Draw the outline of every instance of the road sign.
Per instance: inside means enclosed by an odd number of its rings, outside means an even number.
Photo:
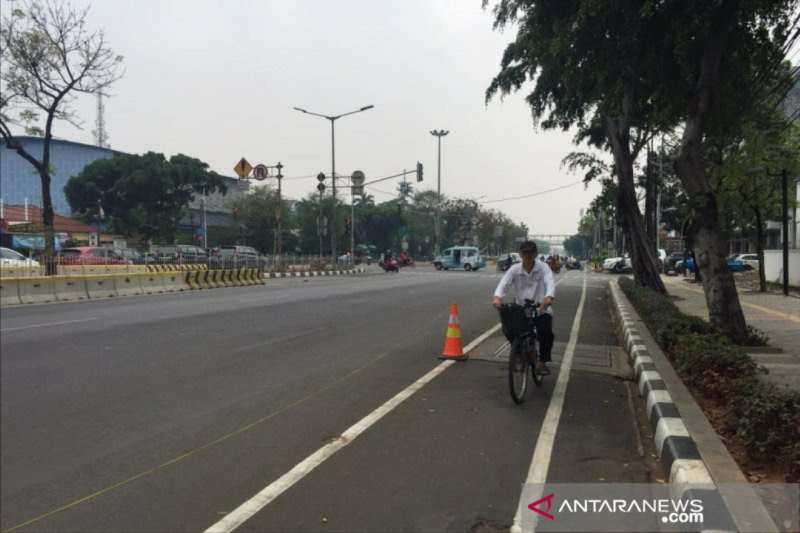
[[[324,191],[326,187],[325,187],[324,183],[320,182],[317,186],[318,191],[322,192]]]
[[[253,177],[257,180],[262,181],[269,177],[269,171],[268,167],[262,164],[258,164],[254,169],[253,173]]]
[[[239,175],[240,179],[245,179],[249,175],[253,168],[245,158],[243,157],[236,165],[233,170]]]

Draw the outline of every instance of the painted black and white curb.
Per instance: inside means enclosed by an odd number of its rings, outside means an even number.
[[[290,278],[318,277],[337,276],[352,275],[366,272],[364,269],[357,269],[353,270],[342,270],[320,271],[310,271],[288,272],[265,272],[264,277],[269,279]]]
[[[676,406],[634,322],[626,299],[616,281],[612,281],[609,285],[612,300],[620,325],[626,350],[631,359],[639,389],[646,406],[646,412],[652,429],[659,458],[664,469],[668,474],[672,497],[681,500],[699,498],[703,500],[706,514],[713,521],[704,523],[702,531],[739,531],[731,516]]]

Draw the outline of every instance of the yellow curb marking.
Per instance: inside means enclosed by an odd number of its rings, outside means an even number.
[[[745,302],[740,300],[740,304],[749,308],[760,311],[767,314],[795,322],[800,323],[800,317],[786,313],[769,309],[756,304]],[[681,289],[704,295],[704,291],[693,288],[683,286],[672,281],[666,281],[668,284]]]

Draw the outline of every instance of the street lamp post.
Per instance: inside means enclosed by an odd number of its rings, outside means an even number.
[[[438,168],[437,172],[438,176],[437,181],[437,206],[435,226],[435,254],[439,256],[440,250],[440,218],[441,196],[441,138],[449,134],[449,131],[441,130],[432,130],[430,133],[438,138]]]
[[[332,187],[333,205],[332,212],[331,233],[332,253],[334,264],[339,260],[336,251],[336,231],[337,227],[336,210],[336,184],[335,161],[335,121],[342,117],[365,111],[374,108],[374,105],[369,105],[354,111],[335,116],[331,116],[310,112],[304,109],[294,107],[294,109],[304,113],[324,118],[330,121],[331,126],[332,166]]]

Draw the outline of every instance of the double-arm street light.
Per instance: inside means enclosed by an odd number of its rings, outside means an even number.
[[[335,161],[335,121],[342,117],[362,112],[374,108],[373,104],[354,111],[335,116],[329,116],[308,111],[300,108],[294,107],[294,109],[307,114],[324,118],[330,121],[331,125],[332,159],[332,187],[333,203],[331,229],[332,243],[332,254],[334,263],[338,262],[336,232],[337,234],[336,201],[336,184]]]
[[[437,207],[435,223],[435,254],[438,256],[440,252],[440,222],[441,192],[441,141],[442,137],[448,135],[450,131],[440,130],[432,130],[430,133],[438,138],[438,168],[437,175],[438,173],[437,182]]]

